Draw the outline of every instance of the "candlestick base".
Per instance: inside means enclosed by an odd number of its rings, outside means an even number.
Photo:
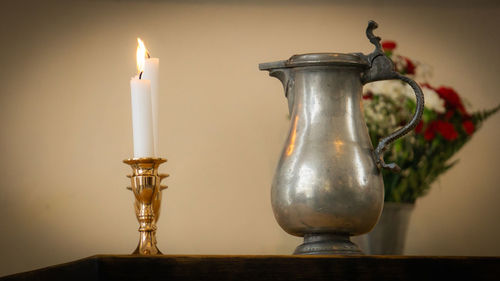
[[[156,244],[157,240],[156,239],[156,231],[142,231],[142,233],[139,229],[140,233],[140,237],[139,242],[136,248],[132,254],[135,255],[162,255],[162,253],[158,248]]]
[[[137,247],[133,254],[144,255],[158,255],[163,253],[156,247],[157,242],[156,237],[156,223],[159,217],[162,196],[162,191],[168,187],[160,184],[161,180],[169,176],[168,174],[158,174],[159,165],[168,160],[161,158],[135,158],[122,161],[131,166],[133,172],[132,175],[127,175],[131,180],[131,187],[126,187],[133,192],[135,197],[135,211],[139,224],[140,239]]]

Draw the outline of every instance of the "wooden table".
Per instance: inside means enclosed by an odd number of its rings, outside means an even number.
[[[99,280],[103,281],[112,280],[120,281],[133,280],[251,280],[269,281],[292,280],[428,280],[500,280],[500,257],[435,257],[413,256],[257,256],[176,256],[169,255],[148,257],[125,255],[97,255],[80,260],[36,270],[3,277],[0,281],[13,280]]]

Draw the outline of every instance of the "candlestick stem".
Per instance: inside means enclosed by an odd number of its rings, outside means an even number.
[[[135,158],[122,161],[131,166],[133,173],[127,176],[131,179],[131,185],[128,189],[134,193],[135,199],[135,208],[136,216],[139,222],[140,239],[137,247],[133,254],[144,255],[155,255],[162,254],[156,245],[156,223],[159,217],[162,194],[162,190],[168,188],[160,184],[162,179],[168,177],[168,174],[158,174],[159,165],[168,160],[161,158]]]

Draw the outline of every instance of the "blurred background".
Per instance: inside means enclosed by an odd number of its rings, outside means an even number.
[[[270,203],[270,184],[289,125],[286,101],[279,81],[258,70],[258,63],[286,59],[293,54],[311,52],[371,52],[372,48],[365,36],[367,21],[374,18],[379,24],[377,35],[397,42],[400,53],[433,66],[435,75],[432,84],[451,86],[477,109],[492,107],[500,102],[499,83],[500,5],[498,1],[368,1],[224,1],[120,1],[116,0],[38,1],[2,1],[0,13],[0,150],[2,157],[0,164],[0,276],[99,254],[129,254],[136,248],[138,236],[132,193],[126,189],[130,167],[121,162],[133,154],[129,79],[136,73],[135,57],[136,37],[142,37],[153,57],[160,57],[160,155],[170,160],[161,170],[171,174],[164,196],[158,234],[159,248],[166,254],[290,254],[301,240],[282,231],[274,220]],[[500,113],[489,120],[457,156],[461,161],[435,184],[428,195],[418,200],[410,222],[406,251],[408,255],[499,255],[500,175],[499,171]]]

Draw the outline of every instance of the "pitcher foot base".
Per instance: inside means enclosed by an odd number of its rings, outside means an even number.
[[[357,245],[350,241],[350,237],[346,235],[326,234],[305,234],[304,239],[304,243],[298,246],[294,252],[294,255],[363,255],[363,254]]]

